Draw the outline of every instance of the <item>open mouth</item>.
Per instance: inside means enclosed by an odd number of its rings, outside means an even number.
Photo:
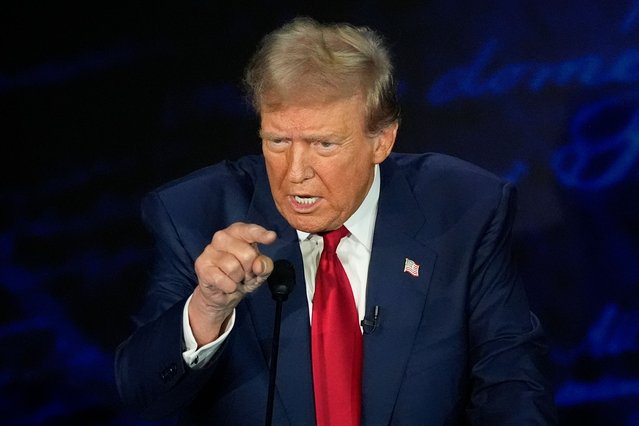
[[[315,209],[319,205],[321,201],[321,197],[313,196],[293,195],[289,197],[292,208],[296,211],[300,213],[309,213]]]
[[[294,199],[298,204],[305,205],[309,205],[309,206],[317,202],[318,198],[319,197],[306,197],[294,195]]]

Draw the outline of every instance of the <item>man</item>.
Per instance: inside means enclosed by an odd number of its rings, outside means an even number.
[[[283,308],[273,423],[296,425],[396,425],[485,424],[545,425],[554,423],[552,394],[541,370],[545,354],[539,322],[529,311],[524,290],[510,259],[509,244],[515,203],[513,187],[473,165],[445,156],[391,154],[398,128],[399,115],[388,52],[375,32],[345,24],[325,25],[301,17],[266,36],[247,69],[245,80],[261,122],[262,156],[250,156],[206,168],[154,191],[143,202],[143,217],[156,238],[157,261],[146,303],[138,316],[139,328],[118,350],[116,364],[118,388],[125,402],[149,418],[180,413],[184,423],[254,425],[265,421],[274,306],[268,287],[262,285],[273,270],[273,259],[288,259],[295,267],[298,285]]]

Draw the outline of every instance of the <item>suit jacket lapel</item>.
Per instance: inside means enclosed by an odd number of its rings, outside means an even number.
[[[424,223],[424,216],[412,194],[411,190],[403,175],[395,170],[390,160],[381,165],[381,189],[367,284],[367,318],[371,316],[375,306],[379,306],[379,323],[375,331],[364,336],[363,419],[363,423],[388,424],[391,418],[393,407],[405,373],[406,366],[424,307],[436,255],[419,241],[418,234]],[[418,276],[414,276],[403,269],[407,258],[420,265]]]
[[[280,215],[272,201],[265,172],[262,179],[258,179],[255,195],[249,210],[247,220],[251,223],[256,223],[275,231],[278,235],[277,241],[268,246],[259,246],[260,251],[274,260],[287,259],[293,264],[296,274],[296,284],[287,301],[283,303],[280,341],[274,407],[274,420],[286,414],[291,424],[297,425],[314,424],[314,407],[310,350],[310,321],[306,293],[303,263],[296,232]],[[252,317],[258,340],[261,346],[267,366],[270,359],[275,311],[276,305],[266,283],[245,299]],[[280,413],[283,406],[284,413]]]

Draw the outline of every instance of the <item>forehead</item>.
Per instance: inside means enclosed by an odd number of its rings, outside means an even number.
[[[294,130],[319,130],[323,129],[335,131],[341,128],[347,129],[358,128],[364,128],[365,115],[363,102],[360,96],[351,96],[351,97],[319,102],[293,102],[274,105],[263,105],[260,111],[261,125],[261,131]]]

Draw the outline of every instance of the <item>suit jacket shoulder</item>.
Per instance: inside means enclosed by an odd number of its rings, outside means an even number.
[[[385,194],[383,190],[380,200],[382,204],[390,198],[395,204],[400,196],[404,205],[409,197],[416,205],[418,210],[423,213],[426,226],[421,230],[427,234],[421,236],[426,240],[431,236],[444,233],[464,217],[472,214],[474,224],[490,221],[496,210],[505,205],[508,223],[513,222],[516,209],[516,189],[513,184],[507,182],[496,175],[478,166],[458,158],[439,153],[407,154],[394,153],[381,165],[382,175],[382,186],[402,178],[406,183],[405,190],[411,194]],[[401,186],[394,186],[396,192]]]
[[[259,156],[245,156],[236,161],[223,161],[193,172],[183,177],[170,181],[147,194],[142,201],[142,219],[149,232],[158,239],[174,233],[194,259],[210,241],[214,232],[238,221],[245,221],[256,189],[261,186],[261,191],[268,191],[268,186],[263,158]]]
[[[496,175],[476,165],[455,157],[438,153],[410,154],[393,153],[389,158],[396,168],[406,178],[416,197],[420,199],[431,199],[442,195],[447,201],[468,200],[478,196],[496,196],[501,197],[502,187],[507,183]]]
[[[174,219],[201,223],[203,216],[212,217],[227,217],[231,220],[235,217],[242,217],[246,212],[253,196],[257,182],[266,178],[264,162],[262,156],[245,156],[236,161],[224,161],[201,169],[167,183],[154,190],[148,195],[159,197]],[[212,212],[220,214],[213,215]]]

